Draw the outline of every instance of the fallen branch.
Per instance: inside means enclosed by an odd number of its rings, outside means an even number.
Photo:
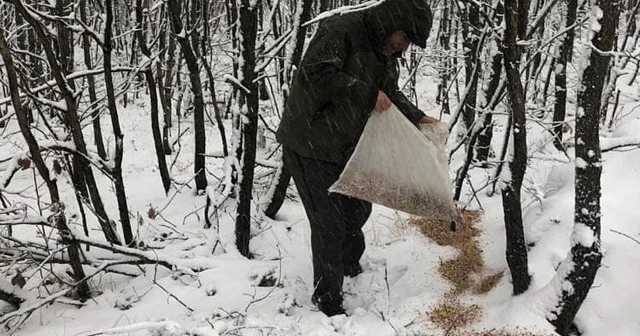
[[[46,305],[65,295],[71,291],[74,287],[71,287],[58,292],[53,294],[42,300],[36,303],[5,315],[0,319],[0,325],[7,323],[11,319],[15,318],[19,318],[26,314],[30,315],[34,311],[45,305]],[[12,328],[9,325],[8,328]]]
[[[70,228],[70,233],[75,240],[81,243],[88,244],[95,247],[108,250],[117,253],[138,258],[149,263],[161,265],[171,270],[177,270],[190,275],[195,275],[195,272],[213,268],[217,266],[211,259],[202,257],[202,258],[183,259],[172,257],[163,253],[152,251],[144,251],[117,245],[113,245],[107,242],[95,240],[88,237],[74,229]]]
[[[621,137],[619,138],[600,138],[600,145],[602,153],[625,147],[640,147],[640,137]]]
[[[169,321],[163,321],[159,322],[142,322],[131,324],[127,326],[118,327],[114,328],[106,329],[99,331],[90,332],[82,335],[83,336],[113,335],[120,334],[130,334],[139,331],[149,330],[160,331],[164,330],[185,331],[184,335],[187,334],[185,328],[175,322]]]
[[[8,282],[4,280],[0,279],[0,300],[7,302],[17,308],[21,304],[27,300],[28,296],[22,290]]]

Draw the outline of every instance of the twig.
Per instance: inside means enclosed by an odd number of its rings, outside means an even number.
[[[139,331],[152,329],[158,331],[161,329],[184,329],[179,325],[175,322],[169,321],[163,321],[161,322],[143,322],[135,323],[125,326],[108,329],[82,334],[84,336],[112,335],[121,334],[130,334]]]
[[[265,299],[271,295],[275,289],[281,285],[282,267],[282,257],[280,248],[279,244],[275,246],[279,247],[278,248],[279,258],[278,257],[279,264],[278,277],[277,281],[266,294],[260,298],[256,299],[254,299],[250,302],[249,303],[245,309],[245,313],[248,311],[249,307],[253,304],[261,301]]]
[[[177,194],[181,192],[181,190],[199,174],[199,172],[195,174],[192,177],[178,189],[176,190],[167,203],[167,204],[164,205],[162,209],[158,210],[157,213],[158,214],[162,213],[171,203],[173,200],[177,195]]]
[[[170,292],[156,281],[154,279],[154,284],[157,286],[174,299],[189,311],[194,313],[194,309],[193,309],[187,305],[175,295],[174,294]]]
[[[11,319],[18,317],[18,318],[24,315],[32,312],[43,306],[56,300],[56,299],[65,295],[74,288],[68,288],[63,290],[49,296],[43,300],[30,306],[21,309],[5,315],[0,319],[0,324],[4,324]]]
[[[630,236],[629,235],[619,231],[612,229],[610,229],[610,231],[621,235],[626,237],[635,242],[636,244],[640,245],[640,240],[637,239]]]
[[[195,311],[176,296],[161,285],[157,282],[157,264],[155,268],[154,267],[154,272],[153,283],[161,289],[171,297],[173,298],[190,312],[194,312]]]

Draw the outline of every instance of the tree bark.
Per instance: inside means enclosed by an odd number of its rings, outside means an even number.
[[[300,7],[302,12],[294,14],[298,16],[296,31],[294,48],[291,57],[291,64],[284,68],[283,83],[281,83],[283,87],[290,87],[294,77],[295,77],[294,68],[298,68],[302,58],[302,54],[306,35],[306,27],[301,25],[311,19],[312,0],[298,0],[302,2]],[[286,197],[286,193],[291,179],[291,175],[283,162],[276,174],[277,178],[273,180],[275,184],[271,198],[264,211],[266,216],[273,219],[281,207]],[[289,94],[289,90],[283,90],[282,107],[286,106],[286,102]]]
[[[68,29],[62,20],[57,21],[56,26],[58,36],[57,42],[58,52],[61,68],[64,75],[67,75],[73,72],[74,60],[74,52],[73,35],[72,31]],[[56,0],[56,11],[59,16],[64,18],[68,17],[72,9],[70,0]],[[68,81],[70,87],[73,89],[74,85],[73,81]]]
[[[496,94],[497,89],[501,79],[502,73],[502,65],[503,57],[502,52],[498,52],[492,56],[490,81],[485,94],[486,106],[485,104],[483,113],[487,114],[483,120],[482,131],[478,136],[476,148],[476,161],[486,163],[489,157],[489,153],[491,148],[491,143],[493,136],[493,119],[489,104]]]
[[[17,44],[19,49],[25,51],[31,51],[29,48],[28,37],[28,33],[26,29],[22,29],[25,23],[22,17],[18,13],[14,13],[15,19],[16,28],[18,29],[17,34]],[[18,57],[24,64],[28,66],[32,66],[32,64],[28,64],[28,60],[32,60],[34,58],[30,56],[24,55],[19,55]],[[25,110],[27,116],[28,122],[31,123],[34,121],[33,114],[30,108]],[[31,73],[28,77],[33,77]],[[0,116],[3,114],[0,110]],[[30,86],[33,83],[29,83]]]
[[[49,175],[49,171],[41,154],[39,146],[35,138],[31,132],[28,118],[21,103],[16,70],[10,52],[10,50],[5,40],[3,30],[0,28],[0,54],[3,58],[7,73],[9,84],[12,103],[17,117],[21,132],[27,143],[31,157],[39,173],[47,186],[52,204],[59,202],[59,193],[56,181]],[[77,281],[81,281],[85,276],[79,256],[79,244],[74,241],[68,241],[68,251],[74,277]],[[89,288],[87,282],[80,282],[78,285],[78,295],[83,300],[88,298],[90,294]],[[66,227],[66,221],[61,209],[56,216],[57,228],[62,228]]]
[[[131,246],[134,242],[132,233],[125,187],[122,172],[123,148],[123,140],[124,136],[119,123],[119,118],[116,103],[111,66],[112,40],[112,29],[113,15],[112,0],[106,0],[105,5],[106,17],[104,35],[104,71],[105,83],[107,95],[107,103],[110,114],[115,140],[115,153],[113,169],[111,173],[113,175],[120,219],[124,236],[125,244]]]
[[[514,296],[520,294],[527,290],[531,281],[528,268],[527,252],[522,221],[521,202],[521,188],[527,164],[527,155],[525,105],[524,94],[519,72],[519,63],[520,55],[516,42],[516,28],[521,26],[521,17],[516,7],[517,1],[505,1],[505,16],[506,26],[504,36],[503,48],[505,70],[508,82],[508,92],[510,103],[512,125],[513,149],[513,157],[509,163],[510,177],[502,191],[503,204],[507,243],[506,257],[512,276]],[[519,1],[520,5],[524,2],[528,3],[528,1]]]
[[[442,104],[441,114],[450,114],[450,110],[448,93],[449,79],[451,75],[450,67],[451,63],[449,56],[451,28],[450,9],[445,5],[442,10],[442,16],[440,22],[439,38],[438,39],[440,46],[443,50],[444,55],[440,64],[441,69],[439,72],[439,76],[441,81],[438,85],[438,93],[436,101]]]
[[[255,54],[255,47],[258,24],[258,11],[261,1],[240,0],[239,9],[240,33],[242,37],[240,53],[241,61],[241,84],[249,91],[239,90],[240,112],[242,114],[241,123],[243,151],[241,163],[241,177],[239,181],[239,200],[236,221],[236,245],[241,254],[248,258],[250,257],[249,245],[250,237],[251,209],[255,161],[259,96],[257,83],[253,80],[256,78],[255,67],[256,63]]]
[[[479,9],[476,5],[469,3],[466,6],[466,12],[467,20],[463,20],[462,28],[463,27],[465,58],[465,86],[470,88],[464,101],[463,120],[465,128],[470,133],[475,118],[475,114],[477,97],[477,90],[478,74],[481,72],[478,52],[480,24]]]
[[[163,114],[164,118],[163,133],[163,143],[165,155],[169,155],[173,152],[169,141],[169,133],[172,126],[172,119],[171,115],[172,105],[172,96],[174,91],[173,80],[173,73],[175,66],[175,58],[176,42],[174,38],[171,34],[167,34],[168,48],[166,55],[167,58],[165,64],[164,81],[163,88],[164,92],[163,97]],[[159,76],[159,82],[162,82],[162,77]],[[177,74],[177,78],[179,78],[179,74]],[[168,12],[167,17],[170,15]]]
[[[21,0],[14,0],[13,3],[15,8],[18,12],[33,28],[41,44],[47,58],[51,72],[66,104],[66,114],[76,150],[84,157],[88,157],[86,146],[77,112],[77,106],[75,98],[52,49],[46,42],[48,38],[40,22],[28,12]],[[120,244],[119,239],[111,224],[101,199],[93,173],[90,166],[87,164],[81,167],[85,177],[89,195],[99,222],[106,239],[113,244]]]
[[[205,190],[207,185],[205,167],[206,137],[204,125],[204,104],[202,92],[202,87],[199,72],[198,62],[186,33],[183,29],[182,21],[180,17],[181,13],[180,3],[176,0],[168,0],[168,7],[171,14],[171,20],[173,32],[175,34],[182,49],[189,73],[192,95],[193,93],[194,115],[194,135],[195,139],[194,166],[195,182],[197,191]],[[196,34],[195,29],[191,34]]]
[[[104,144],[100,121],[100,110],[97,105],[97,98],[95,86],[95,77],[90,73],[87,77],[90,107],[92,111],[92,123],[94,134],[94,142],[96,146],[98,154],[102,159],[106,160],[107,156]],[[88,34],[83,34],[82,38],[83,44],[83,49],[84,61],[88,71],[93,69],[91,57],[91,40]],[[82,22],[88,25],[87,18],[87,0],[81,0],[79,6],[80,14]]]
[[[575,29],[570,29],[565,35],[560,48],[560,54],[557,60],[557,64],[555,74],[555,96],[556,98],[554,106],[552,135],[554,135],[554,146],[559,150],[563,150],[564,146],[562,145],[564,121],[566,115],[567,93],[567,64],[571,63],[575,36]],[[577,0],[568,0],[567,5],[566,23],[565,27],[570,27],[575,23],[577,10]]]
[[[161,135],[159,120],[158,97],[156,84],[151,66],[149,63],[143,71],[148,85],[151,109],[151,125],[159,171],[165,193],[168,194],[171,184],[170,176],[167,166]],[[151,53],[147,45],[143,25],[143,17],[142,0],[136,0],[136,14],[137,30],[136,34],[141,51],[144,56],[149,59],[151,58]]]
[[[571,285],[571,291],[562,285],[557,305],[554,310],[555,316],[549,320],[561,335],[569,335],[572,323],[594,280],[602,258],[600,235],[601,231],[601,208],[600,204],[602,163],[599,136],[600,107],[610,56],[591,50],[590,59],[583,75],[583,82],[578,93],[578,112],[576,122],[576,140],[575,182],[574,237],[584,237],[585,230],[593,234],[593,239],[589,241],[577,238],[573,240],[569,259],[559,269],[566,270],[566,274],[558,274],[562,282],[568,281]],[[600,0],[597,4],[603,12],[600,21],[601,29],[595,32],[592,42],[594,47],[606,53],[615,47],[617,26],[621,4],[620,0]]]

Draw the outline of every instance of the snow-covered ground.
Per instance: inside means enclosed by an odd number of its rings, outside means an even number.
[[[155,161],[147,96],[142,96],[127,108],[119,107],[125,137],[123,171],[136,233],[149,251],[202,264],[202,270],[194,275],[170,271],[160,266],[126,267],[131,272],[145,273],[137,277],[108,273],[90,280],[94,296],[80,308],[63,302],[57,302],[37,310],[14,335],[44,336],[117,334],[142,335],[478,335],[554,335],[553,329],[545,320],[543,290],[568,252],[573,220],[573,163],[551,147],[545,131],[532,123],[529,128],[531,148],[540,148],[530,160],[523,191],[525,231],[530,244],[529,265],[533,280],[531,289],[519,297],[512,297],[505,257],[505,235],[499,194],[489,197],[483,189],[473,201],[467,194],[461,198],[472,209],[482,209],[477,243],[482,252],[483,275],[505,272],[496,285],[485,295],[467,291],[452,296],[453,284],[443,278],[438,269],[446,261],[456,258],[461,252],[456,247],[439,245],[410,224],[405,215],[377,206],[365,228],[367,249],[363,258],[364,273],[353,279],[345,279],[345,304],[348,315],[328,318],[311,304],[310,297],[313,292],[309,225],[294,189],[275,220],[257,217],[251,242],[252,260],[245,259],[235,250],[233,209],[219,212],[212,229],[203,229],[204,196],[196,196],[191,188],[176,184],[168,196],[164,195]],[[602,234],[604,257],[594,285],[575,321],[585,336],[640,336],[640,253],[640,207],[640,149],[632,148],[604,153]],[[449,298],[464,307],[477,307],[464,314],[475,317],[448,330],[432,320],[435,312]],[[191,178],[193,139],[189,130],[181,140],[181,151],[172,170],[172,177],[183,183]],[[640,124],[640,114],[629,104],[625,118],[607,137],[609,141],[634,137]],[[59,176],[68,217],[74,225],[80,225],[69,180]],[[0,152],[13,154],[22,141],[13,120],[0,145]],[[418,87],[422,108],[437,117],[438,108],[433,102],[434,87],[430,84]],[[48,295],[40,285],[40,272],[26,271],[26,289],[35,297]],[[108,212],[117,219],[117,208],[109,181],[101,176],[99,180]],[[16,174],[9,190],[18,191],[33,183],[32,169]],[[482,186],[493,171],[476,168],[470,172],[475,187]],[[220,145],[216,127],[208,125],[208,152],[219,151]],[[220,160],[208,159],[210,172],[220,177],[222,173]],[[36,239],[31,227],[14,229],[16,235]],[[15,266],[2,269],[4,278],[10,279],[15,272]],[[153,219],[147,216],[150,206],[161,213]],[[452,169],[460,164],[459,152],[454,158]],[[101,238],[99,231],[92,230],[90,237]],[[495,139],[502,138],[501,129],[496,128]],[[103,124],[106,129],[110,125],[105,117]],[[186,120],[180,127],[189,127]]]

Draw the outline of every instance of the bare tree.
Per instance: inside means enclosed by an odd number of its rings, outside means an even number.
[[[462,23],[462,33],[464,37],[463,47],[465,51],[465,85],[468,89],[465,98],[463,112],[463,123],[468,133],[470,132],[475,119],[476,112],[477,90],[478,75],[481,70],[481,64],[479,60],[480,48],[479,49],[480,39],[480,32],[481,26],[479,10],[477,4],[471,2],[465,5],[461,14],[463,16]]]
[[[502,189],[503,206],[507,240],[506,258],[510,269],[513,283],[513,293],[517,295],[523,293],[529,286],[531,280],[528,270],[527,252],[523,228],[521,204],[521,188],[527,164],[527,157],[525,99],[519,72],[520,54],[516,43],[517,35],[522,26],[522,6],[528,5],[528,1],[515,1],[506,0],[505,5],[505,19],[506,25],[503,45],[504,63],[508,84],[508,92],[510,104],[510,119],[513,142],[513,156],[509,164],[510,176],[504,181],[505,185]],[[524,11],[525,16],[528,11]]]
[[[205,168],[206,136],[204,126],[204,103],[198,62],[194,49],[189,40],[181,18],[182,10],[180,2],[176,0],[168,0],[168,8],[170,13],[172,30],[176,37],[181,47],[185,60],[189,74],[194,107],[194,149],[194,169],[196,188],[198,190],[205,190],[207,184]],[[197,29],[192,29],[190,34],[197,34]]]
[[[169,133],[172,126],[171,110],[172,106],[172,98],[174,90],[173,83],[173,71],[176,66],[175,61],[176,41],[172,34],[165,34],[166,29],[161,29],[160,36],[159,35],[161,53],[160,54],[161,61],[164,65],[164,78],[159,75],[163,72],[158,71],[158,82],[160,90],[163,109],[164,124],[162,133],[164,152],[167,156],[173,152],[169,141]],[[167,13],[166,8],[166,4],[163,4],[161,13],[161,17],[166,21],[170,14]],[[168,41],[168,49],[164,53],[166,41]]]
[[[566,113],[567,97],[567,65],[572,59],[575,35],[574,23],[576,22],[577,6],[577,0],[567,0],[567,8],[565,29],[569,29],[563,39],[560,49],[560,54],[556,63],[557,65],[555,73],[555,93],[556,99],[554,107],[553,121],[554,125],[552,132],[555,138],[554,143],[555,147],[561,150],[563,149],[562,143],[564,122]]]
[[[24,3],[19,0],[13,1],[14,7],[17,11],[30,25],[34,29],[35,33],[41,44],[57,87],[65,103],[65,115],[74,142],[75,148],[74,156],[85,161],[89,158],[80,122],[77,111],[77,103],[68,80],[65,76],[58,60],[48,41],[48,36],[45,29],[40,21],[36,17],[32,15],[33,10],[27,10]],[[84,161],[83,164],[79,164],[75,170],[79,170],[84,177],[89,196],[94,210],[106,239],[113,244],[120,244],[120,241],[104,208],[90,164]]]
[[[292,27],[293,31],[293,49],[291,55],[286,55],[283,67],[283,74],[281,78],[281,87],[288,88],[291,84],[295,75],[294,69],[296,69],[301,61],[307,28],[303,24],[311,19],[312,0],[300,0],[294,16]],[[291,174],[287,169],[283,162],[276,172],[276,176],[270,200],[264,211],[267,217],[274,218],[284,201],[291,178]],[[280,108],[282,110],[286,104],[290,92],[285,88],[282,93]]]
[[[255,52],[255,47],[258,25],[258,14],[261,1],[241,0],[238,7],[239,31],[242,37],[240,48],[241,67],[240,72],[240,82],[243,88],[239,92],[240,112],[242,116],[242,144],[241,177],[239,181],[239,200],[236,221],[236,244],[240,253],[246,257],[250,257],[249,244],[250,239],[251,205],[255,162],[259,96],[257,83],[255,81],[256,76],[255,67],[256,63]]]
[[[94,142],[96,146],[98,154],[102,159],[108,159],[104,145],[100,120],[100,110],[97,105],[96,84],[94,76],[90,74],[87,76],[89,99],[91,105],[92,111],[91,115],[94,134]],[[89,71],[94,68],[93,67],[91,56],[91,37],[87,34],[82,34],[83,48],[83,53],[85,65]],[[87,16],[87,0],[80,0],[79,8],[81,20],[85,25],[88,25]]]
[[[127,198],[122,174],[123,142],[124,136],[120,124],[116,103],[111,65],[113,11],[112,0],[106,0],[105,5],[106,17],[105,24],[103,49],[104,53],[104,73],[107,97],[107,103],[112,124],[115,141],[115,151],[114,164],[111,172],[114,177],[114,181],[118,206],[119,214],[125,241],[128,246],[134,243],[131,226]]]
[[[29,122],[21,103],[18,82],[16,72],[10,51],[4,37],[3,29],[0,29],[0,54],[4,61],[9,82],[11,98],[14,109],[17,116],[21,132],[27,143],[32,158],[40,175],[44,180],[48,189],[52,204],[59,202],[60,198],[56,181],[50,176],[49,171],[41,154],[39,146],[35,138],[31,132]],[[83,300],[88,298],[90,293],[88,285],[84,280],[85,274],[80,259],[80,248],[78,242],[73,239],[64,240],[68,245],[68,252],[71,266],[72,266],[74,278],[79,282],[78,289],[78,296]],[[58,207],[53,216],[56,227],[63,232],[68,230],[68,229],[62,206],[55,206]]]
[[[570,254],[561,265],[552,283],[552,288],[557,296],[555,306],[550,308],[554,316],[549,319],[560,335],[569,335],[573,321],[582,303],[590,290],[601,262],[602,256],[600,235],[601,231],[601,208],[600,204],[601,192],[601,176],[602,168],[599,131],[601,100],[611,57],[609,53],[615,48],[617,26],[621,5],[621,0],[601,0],[595,4],[599,7],[592,12],[600,21],[601,28],[593,32],[592,48],[588,43],[586,52],[590,54],[588,64],[584,70],[578,96],[578,112],[576,122],[576,142],[575,179],[574,232]],[[566,286],[565,282],[571,283],[570,289]]]
[[[145,77],[149,91],[149,96],[151,108],[151,125],[159,171],[165,193],[168,193],[171,185],[170,177],[166,162],[160,128],[159,124],[158,91],[151,66],[151,64],[143,65]],[[143,24],[143,15],[142,0],[136,0],[136,32],[138,43],[142,53],[145,57],[145,62],[151,62],[151,53],[147,45]]]

